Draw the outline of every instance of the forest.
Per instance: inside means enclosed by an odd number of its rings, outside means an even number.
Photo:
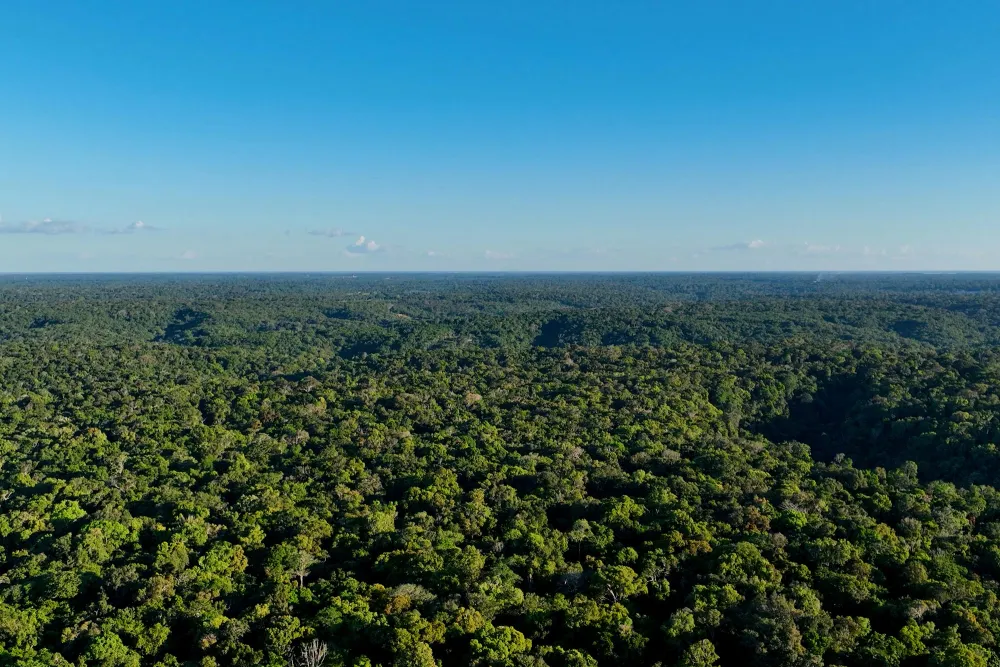
[[[1000,667],[1000,275],[988,274],[360,274],[0,276],[0,664],[21,666],[524,667],[684,666]]]

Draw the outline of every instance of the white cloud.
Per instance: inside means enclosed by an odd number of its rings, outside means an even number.
[[[486,259],[495,260],[506,260],[513,259],[514,255],[510,253],[501,252],[487,249],[484,254]]]
[[[761,249],[767,245],[763,240],[758,239],[747,242],[743,242],[714,247],[713,250],[720,251],[731,251],[754,250]]]
[[[0,234],[32,234],[55,235],[92,233],[99,234],[129,234],[138,232],[157,231],[161,228],[142,221],[136,221],[120,228],[106,228],[96,227],[92,228],[74,221],[60,220],[47,217],[41,220],[35,220],[12,223],[5,223],[0,217]]]
[[[140,220],[131,223],[121,228],[108,230],[104,233],[111,234],[130,234],[138,232],[160,231],[161,228]]]
[[[804,249],[806,253],[815,254],[825,254],[838,252],[842,249],[840,245],[823,245],[806,242],[804,245]]]
[[[380,252],[384,250],[375,240],[367,239],[363,235],[358,238],[356,242],[346,248],[345,252],[353,255],[370,254]]]
[[[131,232],[150,231],[158,231],[160,228],[140,220],[127,225],[123,230],[127,233]]]
[[[7,223],[0,221],[0,234],[33,234],[56,235],[82,233],[88,231],[84,225],[71,221],[54,220],[50,218],[45,218],[40,221],[30,221],[14,223]]]
[[[338,228],[330,228],[332,229],[318,230],[310,230],[308,234],[316,236],[322,236],[332,238],[338,238],[346,236],[351,236],[355,233]]]
[[[197,259],[198,255],[197,251],[191,250],[186,250],[178,257],[182,260],[193,260]]]
[[[444,256],[444,254],[438,251],[432,250],[427,250],[424,254],[428,257],[440,257]]]

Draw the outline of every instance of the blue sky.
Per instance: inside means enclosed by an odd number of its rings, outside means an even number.
[[[1000,3],[873,0],[630,2],[267,2],[7,0],[0,4],[0,271],[347,270],[675,270],[1000,269]]]

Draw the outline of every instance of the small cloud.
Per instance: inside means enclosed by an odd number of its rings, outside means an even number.
[[[357,241],[346,248],[345,252],[352,255],[373,254],[384,250],[380,245],[373,240],[367,239],[362,235],[357,240]]]
[[[316,236],[321,236],[331,238],[338,238],[348,236],[353,236],[355,232],[348,231],[338,228],[330,228],[332,229],[320,230],[310,230],[308,234]]]
[[[197,259],[198,255],[196,251],[192,250],[186,250],[180,255],[179,259],[188,261]]]
[[[112,234],[130,234],[139,232],[160,231],[161,228],[140,220],[131,223],[121,228],[108,230],[103,233]]]
[[[424,254],[428,257],[440,257],[444,256],[444,254],[438,251],[432,250],[427,250]]]
[[[127,234],[150,231],[158,231],[160,228],[142,221],[136,221],[120,228],[92,228],[74,221],[61,220],[49,218],[12,223],[3,222],[0,218],[0,234],[32,234],[55,235],[90,233],[103,234]]]
[[[161,228],[147,223],[141,220],[128,224],[124,229],[126,233],[130,232],[151,231],[157,231]]]
[[[825,254],[838,252],[842,249],[840,245],[823,245],[806,242],[804,245],[804,249],[806,253],[815,254]]]
[[[40,221],[30,221],[14,223],[7,223],[0,221],[0,234],[33,234],[56,235],[83,233],[88,231],[85,226],[72,221],[54,220],[50,218],[45,218]]]
[[[495,260],[509,260],[514,258],[513,254],[487,249],[484,254],[486,259]]]
[[[734,251],[755,250],[763,248],[767,245],[763,240],[757,239],[752,241],[714,247],[712,250],[719,251]]]

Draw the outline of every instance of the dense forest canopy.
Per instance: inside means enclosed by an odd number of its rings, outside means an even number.
[[[415,274],[0,276],[0,665],[195,666],[249,665],[404,666],[792,665],[1000,667],[1000,274],[711,274],[527,275]]]

